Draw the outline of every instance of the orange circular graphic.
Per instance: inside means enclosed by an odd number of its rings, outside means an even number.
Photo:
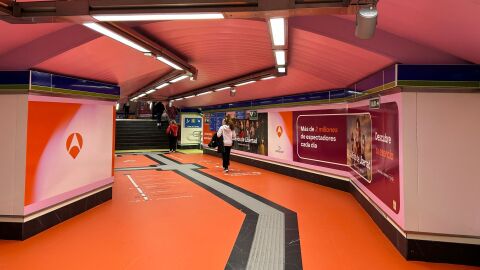
[[[73,133],[69,135],[66,141],[66,147],[67,151],[73,159],[77,159],[76,158],[80,152],[83,146],[83,138],[81,134],[79,133]]]

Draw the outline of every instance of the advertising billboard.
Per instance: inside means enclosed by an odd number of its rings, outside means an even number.
[[[396,102],[382,103],[381,108],[371,108],[367,105],[360,107],[351,107],[341,113],[332,110],[316,111],[299,111],[293,113],[294,126],[293,160],[302,163],[349,171],[356,182],[366,188],[394,212],[398,214],[400,206],[399,153],[398,108]]]
[[[236,135],[236,139],[234,141],[233,149],[267,156],[268,152],[268,113],[259,113],[254,121],[248,117],[251,114],[247,114],[248,119],[233,119],[234,126],[234,130]]]
[[[112,163],[114,147],[113,143],[114,129],[114,105],[108,102],[85,102],[59,98],[44,98],[40,101],[35,97],[29,97],[28,108],[27,142],[26,178],[24,203],[26,212],[33,212],[72,197],[89,191],[112,182]]]
[[[271,157],[288,161],[292,161],[293,157],[293,132],[292,128],[293,126],[292,119],[293,115],[292,112],[272,112],[268,114],[268,156]]]

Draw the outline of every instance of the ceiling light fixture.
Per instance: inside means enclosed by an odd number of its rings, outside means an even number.
[[[146,96],[146,93],[143,93],[139,95],[136,97],[139,98]]]
[[[150,89],[150,90],[146,92],[146,94],[150,94],[156,91],[156,89]]]
[[[276,76],[270,76],[268,77],[263,78],[260,80],[264,80],[262,81],[267,80],[268,80],[276,78]]]
[[[162,61],[164,63],[177,70],[182,70],[184,69],[171,61],[161,56],[157,56],[157,60]]]
[[[185,99],[189,99],[195,97],[195,95],[191,95],[191,96],[184,97]]]
[[[95,31],[107,36],[120,42],[135,49],[144,53],[148,53],[151,52],[147,49],[128,39],[103,26],[96,23],[84,23],[83,25]]]
[[[232,87],[228,86],[226,87],[225,87],[214,90],[216,92],[218,92],[229,89]]]
[[[148,21],[171,20],[194,20],[217,19],[224,19],[224,15],[221,13],[166,13],[164,14],[114,14],[96,15],[92,15],[93,18],[100,21]]]
[[[253,81],[249,81],[241,83],[235,85],[235,86],[239,87],[237,86],[242,86],[256,82],[255,80],[251,80]]]
[[[371,7],[363,8],[359,9],[357,13],[356,20],[355,36],[360,39],[370,39],[374,36],[376,28],[377,23],[378,11],[375,6],[369,6]]]
[[[213,91],[209,91],[205,92],[197,94],[197,96],[207,95],[208,94],[213,93]]]
[[[157,89],[157,90],[165,87],[169,85],[169,83],[164,83],[156,87],[154,88]]]
[[[283,18],[273,18],[269,20],[269,21],[272,34],[273,44],[275,46],[285,46],[285,39],[286,41],[285,34],[285,19]]]
[[[277,69],[279,73],[286,73],[286,67],[278,67]]]
[[[179,98],[175,99],[175,101],[179,101],[185,99],[183,98]]]
[[[188,75],[183,75],[181,76],[176,78],[170,81],[170,83],[175,83],[185,79],[189,77]]]
[[[281,50],[276,50],[275,52],[275,56],[277,65],[285,65],[286,63],[286,55],[285,51]]]

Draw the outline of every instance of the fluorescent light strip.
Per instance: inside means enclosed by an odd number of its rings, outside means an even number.
[[[224,15],[221,13],[192,13],[188,14],[182,13],[167,13],[163,14],[128,14],[120,15],[122,14],[102,15],[92,15],[96,20],[103,21],[147,21],[170,20],[193,20],[216,19],[224,19]]]
[[[135,98],[140,98],[146,96],[146,93],[143,93],[139,95]]]
[[[156,87],[154,88],[157,89],[157,90],[165,87],[169,85],[169,83],[164,83]]]
[[[185,99],[189,99],[195,97],[195,95],[191,95],[191,96],[184,97]]]
[[[286,52],[282,50],[279,50],[275,51],[275,56],[277,65],[285,65],[286,63]]]
[[[284,46],[285,44],[285,19],[283,18],[275,18],[269,20],[272,34],[273,44],[275,46]]]
[[[213,93],[213,91],[209,91],[205,92],[197,94],[197,96],[200,96],[208,94]]]
[[[146,94],[150,94],[156,91],[156,89],[152,89],[148,91],[147,90]]]
[[[285,73],[286,72],[286,68],[284,67],[278,67],[278,69],[277,69],[279,73]]]
[[[268,80],[276,78],[276,76],[271,76],[263,78],[260,80]]]
[[[157,60],[159,60],[173,68],[178,70],[182,70],[184,69],[171,61],[161,56],[157,56]]]
[[[237,84],[234,86],[242,86],[256,82],[254,79],[253,81],[249,81]]]
[[[220,88],[213,91],[217,92],[229,89],[232,87],[228,86],[226,87]]]
[[[170,83],[175,83],[179,81],[183,80],[189,77],[188,75],[184,75],[182,76],[181,76],[170,81]]]
[[[183,98],[179,98],[175,99],[175,101],[179,101],[185,99]]]
[[[144,53],[148,53],[151,52],[147,49],[128,39],[104,27],[96,23],[84,23],[83,25],[91,29],[109,37],[135,49]]]

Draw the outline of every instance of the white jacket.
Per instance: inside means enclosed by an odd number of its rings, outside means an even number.
[[[217,137],[223,136],[223,142],[224,146],[232,146],[233,144],[233,140],[234,140],[236,136],[235,131],[232,131],[228,125],[224,125],[220,127],[217,133]]]

